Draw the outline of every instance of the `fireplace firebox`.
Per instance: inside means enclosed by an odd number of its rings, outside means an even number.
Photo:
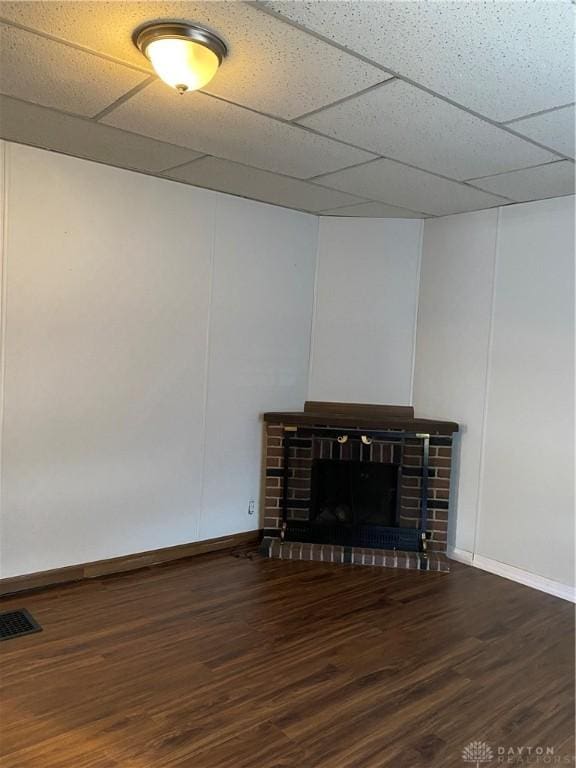
[[[308,512],[305,519],[288,515],[293,502],[286,496],[283,500],[283,539],[287,541],[306,542],[354,547],[367,547],[418,552],[426,550],[426,536],[428,480],[429,435],[404,432],[400,434],[388,431],[335,430],[318,427],[302,427],[284,434],[284,455],[285,491],[289,492],[291,465],[296,459],[292,454],[295,446],[315,446],[325,439],[331,440],[331,458],[315,458],[312,463],[309,500],[306,505]],[[405,443],[409,439],[422,445],[422,471],[421,504],[417,518],[403,519],[400,507],[401,494],[399,484],[401,478]],[[389,461],[371,461],[373,445],[381,445],[383,440],[387,441]]]
[[[345,461],[330,459],[315,459],[312,467],[311,522],[328,528],[336,524],[353,528],[360,525],[393,526],[398,525],[399,513],[397,502],[398,467],[393,464],[384,464],[366,461]]]

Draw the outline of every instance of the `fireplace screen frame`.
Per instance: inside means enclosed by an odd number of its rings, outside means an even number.
[[[351,547],[367,547],[393,550],[426,552],[426,542],[431,533],[427,532],[430,434],[426,433],[391,430],[372,430],[345,428],[284,426],[284,439],[283,493],[281,502],[282,522],[280,540],[326,544],[340,544]],[[341,445],[357,441],[360,445],[360,461],[364,456],[364,452],[375,439],[394,444],[392,464],[397,467],[397,505],[400,505],[400,486],[402,478],[402,459],[406,441],[420,440],[422,447],[419,526],[413,527],[366,525],[357,526],[320,523],[313,521],[289,519],[289,487],[291,468],[290,462],[292,441],[304,438],[312,441],[329,438],[337,440]],[[398,509],[396,518],[398,523]]]

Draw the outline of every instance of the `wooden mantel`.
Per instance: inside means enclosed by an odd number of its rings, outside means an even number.
[[[280,423],[288,425],[330,424],[331,426],[371,428],[376,429],[393,429],[450,435],[460,430],[457,422],[427,419],[415,417],[413,406],[400,406],[306,401],[303,412],[269,412],[262,415],[266,423]]]

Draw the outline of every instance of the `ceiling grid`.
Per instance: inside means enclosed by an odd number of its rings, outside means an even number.
[[[0,137],[215,190],[322,215],[425,218],[574,193],[574,5],[566,0],[461,2],[439,3],[378,0],[318,2],[222,0],[218,2],[0,2]],[[223,35],[231,55],[205,90],[180,96],[159,81],[131,40],[132,31],[143,22],[161,18],[191,20]]]

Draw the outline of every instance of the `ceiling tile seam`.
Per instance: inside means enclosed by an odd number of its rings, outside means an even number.
[[[378,160],[385,159],[385,158],[379,156],[367,160],[345,166],[334,171],[329,171],[320,173],[310,177],[305,178],[307,182],[316,183],[316,179],[320,179],[328,175],[345,171],[355,168],[358,168],[372,163]]]
[[[199,157],[163,171],[159,171],[159,173],[166,173],[177,168],[193,164],[202,159],[212,158],[240,166],[249,170],[253,170],[285,179],[315,186],[323,186],[315,184],[308,179],[288,175],[281,172],[272,171],[244,163],[240,161],[230,160],[216,155],[206,154]],[[370,202],[378,202],[368,198],[352,193],[345,192],[344,191],[324,186],[323,188],[344,194],[358,201],[357,203],[346,203],[342,207]],[[354,165],[331,172],[332,173],[347,169],[349,167],[357,167]],[[373,162],[371,160],[365,162]]]
[[[386,205],[397,208],[400,207],[397,203],[388,202],[383,200],[377,200],[374,199],[366,201]],[[410,210],[417,213],[427,216],[435,217],[439,215],[430,212],[422,211],[412,208],[406,208],[406,210]],[[333,191],[336,189],[325,184],[321,184],[315,181],[313,183],[323,188],[328,189]],[[485,189],[481,191],[485,193]],[[342,190],[335,190],[338,191],[344,191]],[[342,207],[348,207],[347,205]]]
[[[365,63],[375,67],[423,91],[489,124],[540,148],[564,158],[565,156],[559,152],[543,145],[538,142],[511,129],[503,122],[499,122],[471,109],[460,103],[429,88],[418,82],[407,77],[396,71],[386,67],[356,51],[343,45],[288,18],[283,16],[271,8],[261,5],[259,0],[241,0],[272,17],[280,20],[284,23],[310,35],[325,43],[329,44],[345,53],[354,56]],[[512,120],[520,119],[520,116]]]
[[[481,188],[471,183],[467,182],[462,182],[463,186],[465,186],[480,192],[486,193],[505,201],[512,202],[517,202],[511,198],[500,193],[492,192]]]
[[[362,96],[376,89],[395,81],[396,77],[388,77],[388,78],[377,83],[343,97],[334,101],[290,119],[291,122],[298,124],[299,121],[336,106],[358,97]]]
[[[158,172],[164,174],[192,164],[200,160],[208,158],[213,157],[212,155],[208,154],[201,154],[200,156],[177,164],[163,169]]]
[[[379,205],[387,205],[391,208],[398,208],[398,210],[403,210],[407,211],[424,216],[430,216],[428,214],[408,208],[396,206],[397,205],[390,205],[374,200],[368,201],[368,203]],[[323,213],[327,211],[337,211],[343,209],[354,208],[359,207],[367,203],[358,203],[360,204],[344,205],[337,206],[330,208],[322,209],[317,213]],[[383,218],[381,217],[370,217],[373,218]]]
[[[149,77],[122,95],[120,97],[89,119],[94,122],[97,122],[127,101],[133,96],[137,94],[156,81],[157,78],[153,76],[149,76]]]
[[[149,67],[139,66],[131,62],[112,56],[63,38],[51,34],[42,30],[35,29],[0,16],[0,23],[29,33],[41,38],[64,45],[84,53],[89,54],[101,59],[142,73],[149,76],[151,75],[151,70]]]
[[[294,207],[272,202],[262,199],[225,191],[212,187],[206,186],[202,186],[180,179],[159,175],[155,173],[143,171],[144,174],[154,176],[162,180],[181,184],[193,188],[206,190],[220,194],[228,195],[253,202],[261,203],[284,209],[296,211],[310,215],[318,215],[318,211],[312,211],[308,209]]]
[[[521,121],[544,115],[568,108],[576,105],[576,102],[570,102],[565,104],[541,110],[524,115],[501,123],[503,125],[509,125]]]
[[[523,134],[511,129],[505,132],[507,132],[521,139],[528,140],[528,143],[532,144],[542,149],[555,156],[559,159],[566,160],[574,160],[570,156],[565,154],[558,150],[540,142],[534,140],[530,140]],[[500,126],[504,129],[507,126]]]
[[[309,181],[315,180],[342,171],[376,162],[382,160],[387,160],[396,164],[413,169],[432,176],[457,184],[468,187],[473,186],[466,181],[457,179],[440,174],[396,159],[392,157],[382,155],[370,160],[364,161],[335,171],[331,171],[316,175],[307,179]]]
[[[520,172],[537,168],[544,167],[561,163],[567,162],[566,160],[558,159],[552,161],[543,163],[539,163],[532,165],[508,171],[502,171],[497,173],[466,179],[466,182],[472,182],[489,178],[492,178],[513,173]]]
[[[191,149],[168,141],[156,139],[132,131],[103,123],[95,123],[95,119],[53,107],[47,107],[38,103],[25,100],[18,97],[0,94],[0,96],[9,99],[44,110],[85,122],[98,125],[108,130],[116,131],[150,141],[190,152],[195,152]],[[0,116],[0,128],[1,126],[1,114]]]

